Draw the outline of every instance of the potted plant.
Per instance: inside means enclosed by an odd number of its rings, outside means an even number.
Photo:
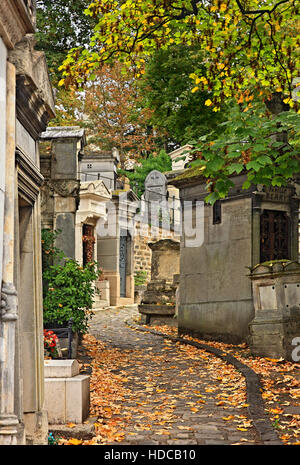
[[[44,354],[45,358],[49,359],[53,359],[60,358],[61,356],[61,352],[60,350],[58,338],[56,334],[51,330],[44,330]]]
[[[92,315],[92,308],[94,300],[94,296],[97,291],[94,285],[101,272],[98,267],[96,262],[87,263],[83,268],[76,260],[65,257],[63,253],[53,247],[56,234],[49,231],[43,231],[42,235],[43,261],[43,281],[44,285],[43,308],[44,327],[50,329],[67,328],[72,318],[72,324],[73,338],[77,339],[83,334],[87,332],[88,326],[88,321]]]

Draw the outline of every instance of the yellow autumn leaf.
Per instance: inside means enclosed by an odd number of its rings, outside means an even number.
[[[278,414],[283,413],[283,410],[278,408],[273,408],[275,409],[270,409],[269,411],[274,414]]]
[[[194,93],[200,88],[197,86],[193,88],[191,92]]]
[[[208,98],[205,102],[205,106],[211,106],[212,105],[212,101],[209,99]]]
[[[74,423],[70,422],[66,425],[68,426],[66,427],[73,428],[76,426]]]
[[[78,445],[82,444],[82,440],[77,439],[75,438],[71,438],[68,442],[70,443],[68,444],[74,445]]]
[[[282,358],[276,359],[265,357],[266,360],[276,363],[281,362],[285,359]],[[289,102],[289,99],[285,99],[284,102],[287,103]]]

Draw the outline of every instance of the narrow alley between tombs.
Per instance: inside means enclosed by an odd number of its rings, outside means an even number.
[[[59,439],[59,444],[76,445],[214,445],[255,445],[264,444],[254,425],[248,409],[245,378],[234,366],[203,350],[166,339],[146,331],[141,332],[125,323],[134,320],[137,314],[136,306],[112,308],[97,311],[91,320],[89,334],[84,336],[81,354],[81,371],[90,373],[91,405],[90,414],[94,421],[94,434],[88,438],[72,435],[74,425],[70,424],[68,433]],[[268,437],[268,444],[281,444],[274,430]]]

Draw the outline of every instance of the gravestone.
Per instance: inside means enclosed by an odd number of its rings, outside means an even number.
[[[167,194],[167,182],[166,178],[163,173],[156,170],[152,170],[147,176],[145,180],[145,201],[156,202],[161,202],[166,200]]]
[[[143,296],[142,301],[138,308],[141,315],[141,321],[146,324],[168,324],[172,326],[176,324],[175,314],[176,306],[176,292],[178,285],[177,279],[179,274],[180,254],[180,243],[169,239],[163,239],[157,242],[149,243],[149,246],[152,251],[151,274],[151,280],[148,284]]]
[[[152,170],[145,179],[144,187],[145,185],[144,200],[144,206],[142,206],[142,211],[144,211],[144,221],[149,223],[154,227],[161,227],[168,230],[170,226],[170,209],[168,203],[168,197],[167,180],[164,174],[156,170]]]

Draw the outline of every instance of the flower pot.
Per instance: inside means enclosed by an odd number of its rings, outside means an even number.
[[[54,322],[44,324],[44,329],[51,330],[57,335],[62,356],[64,358],[76,359],[80,338],[79,332],[73,332],[68,322],[64,324],[59,323],[55,322]]]

